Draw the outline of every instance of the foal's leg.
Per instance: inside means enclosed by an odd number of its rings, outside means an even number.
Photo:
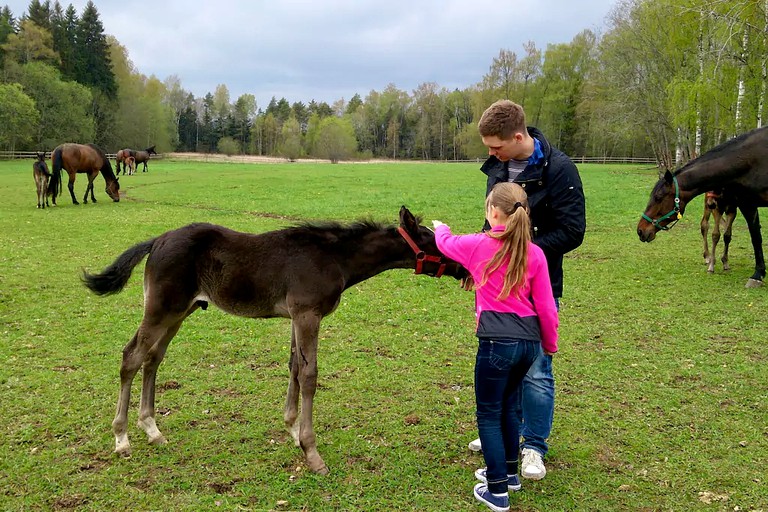
[[[152,374],[152,400],[154,396],[154,376],[159,360],[154,366],[154,372],[151,368],[158,352],[158,347],[163,347],[161,351],[163,355],[169,341],[178,330],[181,320],[170,328],[166,328],[159,322],[148,321],[147,314],[131,340],[124,348],[120,374],[121,382],[115,417],[112,423],[113,431],[115,438],[115,452],[124,455],[130,455],[130,444],[127,433],[128,408],[130,403],[131,386],[135,376],[146,360]],[[162,436],[155,426],[151,434],[147,429],[154,425],[154,414],[149,415],[152,421],[143,421],[142,414],[144,410],[146,389],[143,387],[139,426],[152,436],[150,442],[161,443]],[[146,385],[148,371],[145,367],[145,373],[143,386]]]
[[[292,323],[296,341],[296,352],[293,356],[298,366],[298,381],[301,393],[301,414],[299,422],[299,443],[304,452],[309,466],[312,471],[325,475],[329,472],[316,447],[316,439],[313,427],[313,403],[317,381],[317,340],[321,316],[314,312],[303,312],[292,316]]]
[[[712,240],[712,251],[709,259],[707,272],[714,273],[715,269],[716,253],[716,247],[719,242],[721,231],[720,233],[721,225],[722,213],[717,207],[712,211],[714,223],[713,221]]]
[[[45,203],[44,202],[44,195],[43,184],[42,180],[35,176],[36,187],[37,195],[37,208],[44,208]]]
[[[724,233],[723,237],[724,243],[724,251],[723,255],[721,259],[723,266],[723,271],[729,271],[730,269],[728,261],[729,250],[729,246],[732,238],[732,228],[736,215],[736,210],[730,212],[723,216],[724,222]]]
[[[710,255],[708,241],[709,219],[711,212],[705,200],[704,205],[704,210],[702,218],[700,224],[700,229],[703,240],[703,248],[704,246],[703,255],[705,264],[708,265],[710,264]]]
[[[155,420],[155,387],[157,370],[165,355],[168,345],[179,329],[184,319],[164,330],[159,340],[153,345],[144,358],[142,386],[138,426],[147,433],[149,444],[165,444],[167,441],[157,427]]]
[[[115,437],[115,453],[130,456],[130,444],[127,433],[127,422],[128,408],[130,403],[131,387],[134,377],[141,366],[146,352],[143,345],[146,345],[143,322],[130,341],[123,349],[123,356],[120,371],[120,390],[116,407],[116,414],[112,423],[113,433]]]
[[[298,417],[298,400],[300,388],[298,379],[299,367],[296,344],[295,326],[292,321],[291,328],[291,341],[289,365],[290,376],[284,412],[284,421],[287,428],[294,440],[296,446],[300,446],[300,441],[299,437],[300,431],[300,422],[297,421]]]

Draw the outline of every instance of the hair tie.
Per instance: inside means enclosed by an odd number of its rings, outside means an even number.
[[[516,202],[513,207],[513,209],[512,213],[514,214],[518,208],[522,207],[524,205],[520,202]]]

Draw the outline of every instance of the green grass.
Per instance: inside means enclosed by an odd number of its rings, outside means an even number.
[[[170,444],[150,447],[137,427],[138,378],[128,419],[134,455],[128,460],[114,456],[111,430],[122,347],[134,332],[142,316],[141,267],[122,294],[101,299],[88,292],[79,281],[80,270],[99,271],[130,245],[191,222],[206,221],[257,233],[307,219],[396,221],[400,204],[429,220],[440,219],[460,233],[481,228],[485,182],[477,164],[227,164],[157,161],[149,173],[120,178],[124,198],[112,204],[96,179],[97,204],[73,206],[65,190],[56,208],[37,210],[30,162],[0,162],[0,438],[0,510],[308,510],[482,510],[472,496],[473,472],[483,459],[465,448],[475,435],[472,375],[474,352],[472,297],[449,278],[435,280],[404,270],[386,272],[347,291],[338,310],[322,323],[319,353],[319,388],[314,406],[319,449],[332,472],[326,478],[309,473],[283,426],[282,411],[287,385],[289,323],[281,319],[255,321],[229,316],[213,308],[187,319],[158,373],[158,424]],[[524,483],[523,491],[512,496],[513,510],[568,511],[729,511],[768,510],[768,351],[765,341],[767,290],[743,288],[755,265],[743,219],[737,218],[731,252],[732,272],[708,275],[702,262],[698,221],[703,203],[696,199],[679,225],[650,244],[640,244],[634,231],[657,173],[651,168],[581,165],[588,210],[588,230],[584,245],[565,259],[566,287],[561,316],[561,350],[554,361],[558,392],[547,479]],[[75,192],[81,199],[86,181],[79,177]]]

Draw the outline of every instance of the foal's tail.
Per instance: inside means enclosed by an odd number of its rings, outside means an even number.
[[[120,292],[125,286],[132,273],[134,267],[140,263],[152,248],[156,238],[154,238],[138,244],[130,248],[123,253],[109,266],[101,274],[90,274],[84,271],[81,279],[86,287],[98,295],[106,295]]]
[[[62,183],[61,173],[63,166],[62,150],[60,146],[54,149],[51,157],[52,161],[52,173],[50,179],[48,191],[54,198],[61,194],[63,188]]]

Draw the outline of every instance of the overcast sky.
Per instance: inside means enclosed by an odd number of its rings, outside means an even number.
[[[163,79],[177,74],[184,88],[200,98],[220,84],[227,85],[232,103],[244,92],[255,95],[258,108],[265,108],[272,96],[294,102],[349,100],[356,92],[364,99],[371,90],[383,91],[389,83],[411,94],[418,85],[430,81],[450,90],[466,88],[480,81],[502,48],[524,55],[523,44],[531,39],[543,51],[548,44],[567,43],[578,33],[586,28],[603,34],[606,16],[618,0],[375,0],[94,0],[106,33],[114,35],[125,48],[138,72]],[[26,12],[29,0],[1,0],[17,17]],[[71,3],[81,15],[87,0],[59,1],[65,8]]]

